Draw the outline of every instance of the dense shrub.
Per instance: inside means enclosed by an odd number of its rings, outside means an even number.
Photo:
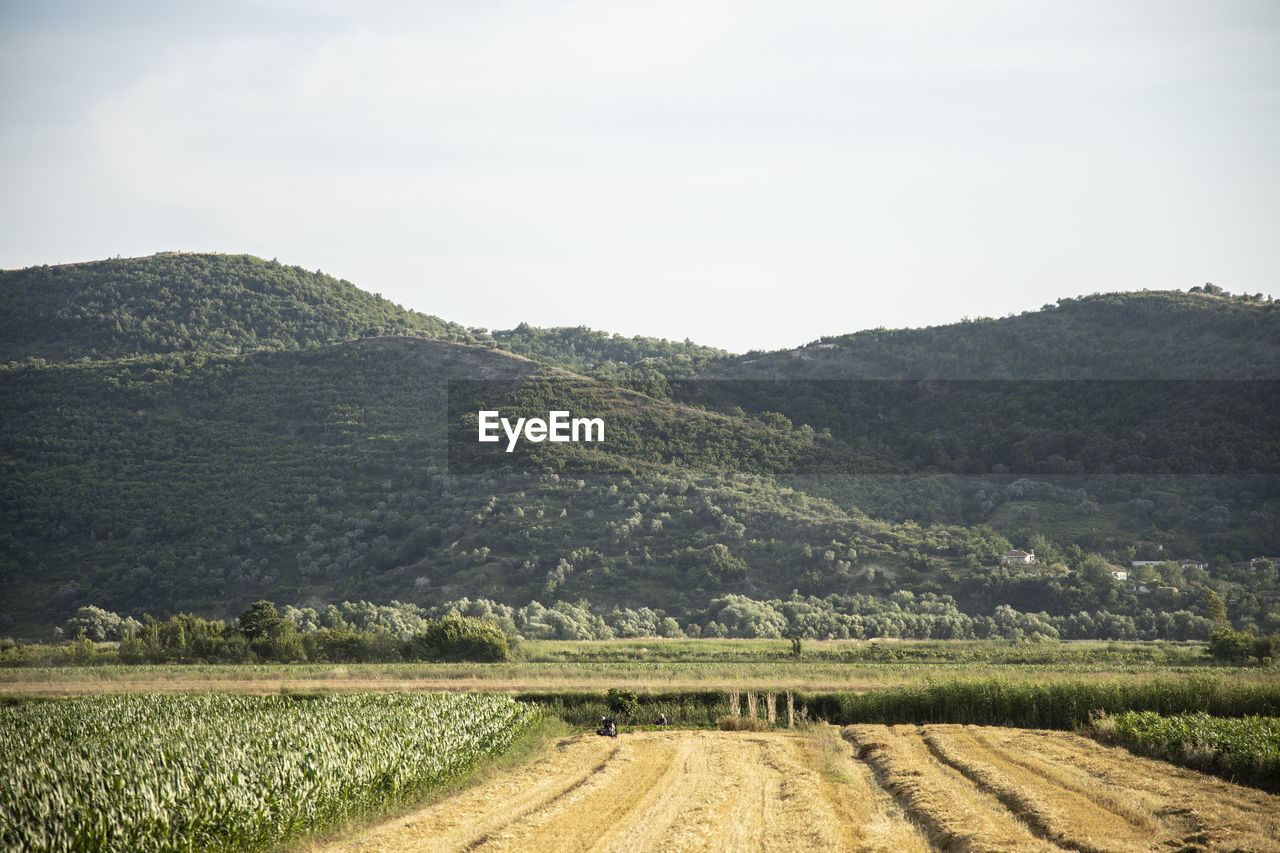
[[[736,715],[724,715],[717,720],[717,728],[724,731],[740,731],[763,732],[769,729],[768,721],[755,717],[747,717]]]
[[[637,694],[633,691],[614,688],[610,688],[606,695],[606,702],[611,713],[615,716],[628,721],[634,720],[639,709]]]
[[[461,661],[494,662],[508,660],[510,653],[506,636],[496,626],[476,619],[451,614],[440,619],[430,620],[425,630],[415,635],[405,644],[404,657],[412,661]]]

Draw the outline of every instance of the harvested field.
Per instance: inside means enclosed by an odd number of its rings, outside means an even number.
[[[1280,798],[1059,732],[946,725],[914,726],[859,725],[840,730],[822,725],[804,734],[671,730],[625,734],[615,740],[583,735],[561,741],[554,752],[527,767],[326,848],[328,853],[401,853],[405,851],[792,851],[877,850],[907,853],[926,850],[1023,851],[1280,850]]]
[[[842,731],[874,771],[878,780],[928,832],[932,842],[943,849],[1120,851],[1157,850],[1280,850],[1280,798],[1160,762],[1141,758],[1070,733],[952,725],[900,726],[857,725]]]
[[[825,735],[674,730],[625,734],[615,740],[588,735],[567,739],[550,755],[520,771],[374,829],[360,837],[333,846],[330,853],[398,853],[402,851],[602,851],[877,850],[906,853],[929,850],[927,842],[833,732]]]

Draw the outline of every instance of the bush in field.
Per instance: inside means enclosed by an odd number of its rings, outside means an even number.
[[[1211,634],[1208,646],[1208,653],[1216,660],[1229,663],[1245,663],[1252,656],[1255,637],[1251,632],[1239,632],[1226,628],[1220,628]]]
[[[1235,631],[1224,626],[1211,634],[1208,646],[1208,653],[1216,660],[1229,663],[1240,664],[1247,663],[1251,658],[1255,658],[1259,664],[1268,665],[1276,660],[1280,653],[1280,635],[1255,636],[1252,631]]]
[[[416,796],[507,747],[539,714],[536,708],[493,695],[355,694],[325,697],[113,695],[0,707],[0,849],[40,852],[93,850],[134,851],[233,851],[271,849],[284,839],[373,813]]]
[[[476,619],[450,614],[440,619],[429,620],[425,630],[415,635],[405,644],[404,657],[412,661],[462,661],[495,662],[508,660],[510,653],[506,637],[496,626]]]
[[[611,713],[616,717],[631,720],[635,718],[639,707],[637,694],[633,691],[614,688],[610,688],[606,695],[606,703]]]
[[[755,717],[749,717],[733,715],[724,715],[717,720],[717,728],[726,731],[741,731],[762,732],[769,730],[769,725],[766,720]]]

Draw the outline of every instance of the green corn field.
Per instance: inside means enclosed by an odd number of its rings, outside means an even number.
[[[40,851],[180,851],[261,850],[291,837],[377,812],[380,807],[416,796],[507,747],[541,712],[502,695],[400,694],[342,694],[303,699],[278,696],[190,695],[117,695],[84,697],[0,708],[0,849]]]
[[[1280,718],[1256,716],[1233,718],[1216,718],[1204,713],[1190,713],[1167,717],[1147,710],[1118,714],[1104,727],[1113,739],[1138,752],[1170,760],[1241,782],[1280,792]]]

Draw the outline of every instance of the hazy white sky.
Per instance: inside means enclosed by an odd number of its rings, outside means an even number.
[[[67,2],[0,0],[0,268],[172,250],[246,252],[330,273],[408,306],[472,326],[571,325],[697,341],[738,351],[798,345],[820,336],[879,326],[921,326],[1032,309],[1059,297],[1112,290],[1185,288],[1211,281],[1234,292],[1280,292],[1280,2],[1073,0],[1066,2],[462,2]]]

